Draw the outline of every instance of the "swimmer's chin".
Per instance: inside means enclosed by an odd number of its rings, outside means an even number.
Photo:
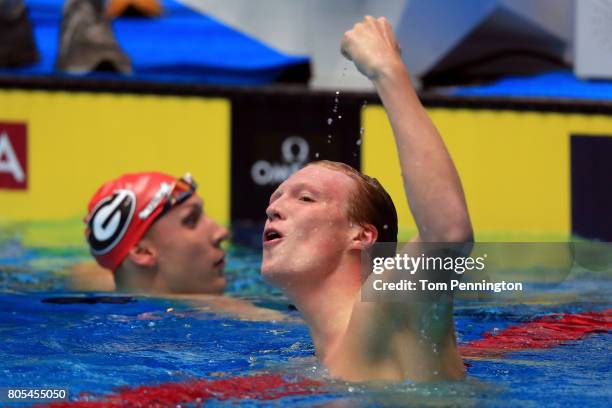
[[[213,295],[222,295],[226,288],[227,284],[225,276],[220,276],[209,282],[205,285],[197,289],[194,288],[194,293],[198,294]]]
[[[266,282],[270,283],[270,280],[275,273],[274,273],[273,269],[268,266],[267,266],[264,264],[262,264],[260,271],[260,273],[262,277]]]
[[[282,274],[279,268],[275,267],[269,263],[267,263],[264,261],[261,266],[260,273],[265,282],[272,285],[276,285],[279,280],[282,279]]]
[[[215,289],[214,294],[222,295],[223,294],[225,290],[227,285],[227,281],[225,277],[226,276],[222,276],[217,279],[218,282]]]

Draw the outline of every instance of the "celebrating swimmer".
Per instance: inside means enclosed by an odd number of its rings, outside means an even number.
[[[457,350],[452,312],[452,298],[431,299],[428,303],[361,302],[361,252],[376,242],[397,242],[397,215],[391,198],[377,181],[341,163],[323,161],[310,164],[288,178],[271,196],[263,236],[262,274],[267,281],[283,290],[300,311],[309,327],[317,355],[333,376],[352,381],[379,380],[406,380],[420,381],[461,378],[464,374],[463,362]],[[388,20],[369,16],[345,33],[341,47],[342,54],[354,62],[358,70],[372,81],[382,101],[393,130],[402,172],[405,193],[418,228],[418,235],[412,242],[472,242],[472,229],[460,179],[443,141],[419,100],[400,55],[400,49]]]

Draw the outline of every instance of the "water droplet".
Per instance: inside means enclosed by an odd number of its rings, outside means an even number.
[[[340,93],[339,89],[337,92],[336,90],[336,95],[339,95]],[[345,67],[345,69],[346,69],[346,68]]]
[[[327,122],[329,126],[330,125],[333,123],[333,119],[332,118],[328,118]]]
[[[338,115],[338,119],[341,119],[343,117],[340,115]]]
[[[317,151],[315,154],[315,158],[319,158],[319,154]]]
[[[356,145],[360,146],[362,142],[361,138],[360,140],[359,138],[356,142]]]
[[[435,376],[436,376],[440,373],[437,371],[433,371],[433,373],[431,373]]]
[[[355,391],[354,387],[350,386],[349,386],[347,390],[351,393]]]
[[[360,135],[363,135],[365,130],[362,126],[360,129]]]
[[[386,229],[384,230],[388,229],[388,225],[386,223],[384,226],[383,224],[383,229]]]
[[[154,327],[155,326],[155,322],[149,322],[148,325],[148,327]]]

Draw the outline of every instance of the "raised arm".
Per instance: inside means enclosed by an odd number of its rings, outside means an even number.
[[[472,229],[459,177],[442,139],[419,100],[400,55],[400,49],[388,21],[384,18],[367,17],[344,35],[341,48],[344,55],[356,63],[357,68],[373,82],[382,101],[392,127],[400,162],[406,196],[419,231],[415,241],[426,242],[463,242],[472,240]],[[343,375],[347,378],[364,367],[380,367],[363,378],[408,378],[417,381],[463,378],[464,368],[456,346],[453,316],[453,294],[431,294],[421,291],[408,291],[402,303],[385,299],[375,303],[359,302],[355,307],[349,328],[355,340],[351,348],[361,360],[345,365]],[[372,274],[363,285],[370,287],[374,279],[394,280],[398,278],[391,270],[378,278]],[[416,256],[427,250],[411,244],[403,250]],[[447,280],[454,272],[434,276],[438,280]]]
[[[382,101],[391,124],[400,161],[405,193],[419,232],[417,239],[423,242],[460,242],[472,240],[472,229],[460,180],[456,170],[442,139],[421,103],[411,82],[408,71],[401,58],[399,46],[388,21],[383,17],[377,19],[367,16],[351,30],[345,33],[341,48],[344,55],[355,63],[358,69],[373,82]]]

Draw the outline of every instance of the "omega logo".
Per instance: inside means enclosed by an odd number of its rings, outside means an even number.
[[[284,181],[292,174],[301,168],[308,158],[310,148],[308,142],[300,136],[290,136],[283,141],[281,148],[283,163],[273,163],[263,160],[256,161],[251,168],[251,175],[254,182],[258,185],[265,185],[278,184]]]

